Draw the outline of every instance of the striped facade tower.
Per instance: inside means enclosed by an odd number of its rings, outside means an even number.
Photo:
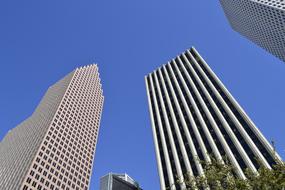
[[[87,66],[78,68],[50,87],[34,112],[31,116],[16,127],[8,132],[0,144],[0,190],[68,190],[88,190],[89,188],[91,174],[99,128],[99,124],[103,105],[103,97],[97,64]]]
[[[236,170],[235,174],[241,178],[245,179],[244,169],[249,168],[253,171],[257,171],[261,164],[269,168],[275,163],[275,154],[272,147],[221,82],[204,60],[194,48],[191,48],[166,64],[149,74],[145,78],[153,135],[160,181],[162,190],[169,189],[175,190],[187,188],[184,182],[187,176],[200,176],[204,174],[203,168],[199,160],[210,161],[209,155],[212,155],[220,161],[226,156]],[[256,162],[256,158],[260,160],[260,162]],[[281,159],[277,154],[277,159]]]

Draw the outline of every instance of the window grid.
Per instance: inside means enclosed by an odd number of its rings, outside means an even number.
[[[87,190],[89,186],[89,182],[92,170],[93,159],[98,133],[98,129],[103,103],[103,99],[97,66],[88,66],[76,70],[68,88],[62,100],[51,124],[36,156],[31,166],[23,183],[22,189],[70,189]]]

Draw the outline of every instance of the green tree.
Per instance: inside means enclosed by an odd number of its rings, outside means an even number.
[[[244,172],[247,178],[248,179],[241,179],[234,174],[234,169],[225,157],[224,162],[223,162],[212,157],[210,162],[205,162],[201,161],[204,169],[204,176],[194,177],[186,173],[184,182],[189,189],[200,189],[223,190],[285,190],[285,163],[276,159],[276,163],[271,170],[265,167],[260,163],[260,167],[257,173],[252,172],[251,170],[247,169]],[[177,180],[175,184],[179,184],[184,181]],[[170,189],[170,187],[167,188]]]

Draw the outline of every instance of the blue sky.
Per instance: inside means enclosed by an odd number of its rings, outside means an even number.
[[[138,1],[134,0],[106,1],[89,0],[79,1],[72,0],[50,1],[29,0],[25,1],[4,0],[0,2],[0,63],[1,67],[0,84],[0,139],[2,139],[9,129],[13,128],[31,114],[49,86],[54,83],[76,67],[93,63],[98,63],[104,90],[105,101],[90,190],[99,189],[99,178],[109,172],[126,172],[139,182],[143,188],[152,190],[159,189],[159,183],[150,124],[144,80],[145,75],[191,46],[195,46],[200,53],[267,138],[275,141],[277,150],[284,159],[285,157],[284,125],[285,121],[285,91],[284,87],[285,79],[285,64],[264,50],[249,41],[231,29],[225,17],[218,1],[199,1],[183,0],[179,1],[161,0],[150,0]]]

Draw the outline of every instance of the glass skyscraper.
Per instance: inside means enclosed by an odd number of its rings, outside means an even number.
[[[129,176],[126,174],[121,174],[109,173],[101,178],[100,181],[100,190],[142,190],[139,186],[139,184]]]

